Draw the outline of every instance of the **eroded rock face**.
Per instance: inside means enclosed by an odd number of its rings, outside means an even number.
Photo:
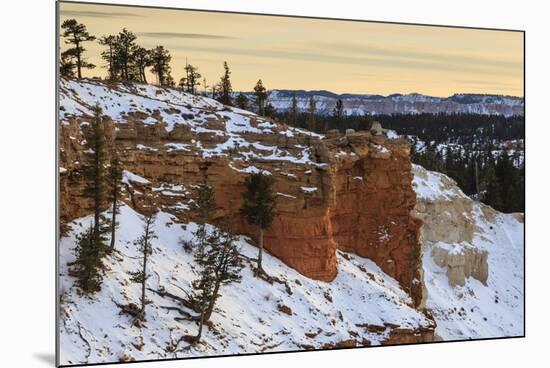
[[[153,193],[160,205],[183,221],[194,220],[193,206],[194,186],[206,180],[214,187],[216,207],[214,221],[229,220],[236,232],[256,239],[257,231],[247,223],[240,214],[245,177],[251,172],[264,171],[274,177],[277,196],[277,216],[264,238],[265,249],[309,278],[331,281],[337,275],[336,248],[370,258],[387,273],[397,279],[417,306],[421,298],[420,253],[419,230],[422,222],[414,217],[415,197],[411,184],[412,176],[408,145],[405,141],[388,139],[384,134],[373,135],[369,132],[349,132],[345,135],[333,132],[325,138],[285,126],[237,109],[231,109],[207,101],[204,107],[168,106],[165,110],[133,111],[125,114],[122,122],[109,115],[104,118],[110,148],[116,147],[128,175],[125,179],[125,201],[139,211],[146,193]],[[83,183],[78,167],[84,159],[82,141],[91,117],[84,113],[74,117],[63,116],[60,132],[60,165],[61,223],[87,214],[86,201],[81,196]],[[190,123],[176,123],[168,130],[166,120],[175,119],[195,119]],[[117,98],[135,98],[126,96],[124,89]],[[155,98],[162,102],[164,95],[160,93]]]
[[[417,300],[421,297],[420,255],[419,230],[422,222],[411,215],[416,202],[416,197],[411,185],[412,176],[408,145],[401,141],[392,141],[379,136],[362,133],[345,136],[348,143],[338,142],[338,138],[327,140],[326,144],[335,146],[332,151],[336,161],[334,168],[334,201],[330,209],[334,238],[340,249],[372,259],[387,273],[398,280],[405,289]]]
[[[477,249],[467,244],[458,244],[454,247],[450,248],[445,245],[441,247],[441,243],[435,243],[432,247],[431,254],[436,264],[447,269],[447,277],[451,286],[464,286],[466,277],[473,277],[486,285],[488,276],[488,264],[487,259],[488,255],[487,251]]]
[[[474,212],[473,207],[476,202],[466,196],[451,179],[444,175],[428,171],[421,167],[414,165],[414,184],[418,193],[418,198],[415,210],[415,216],[423,220],[423,226],[421,232],[422,241],[429,247],[431,255],[435,263],[441,267],[446,268],[448,281],[453,286],[463,286],[467,277],[472,277],[485,284],[487,283],[488,273],[487,251],[476,248],[471,244],[476,228],[475,223],[472,219]],[[494,210],[484,205],[486,216],[490,217]]]

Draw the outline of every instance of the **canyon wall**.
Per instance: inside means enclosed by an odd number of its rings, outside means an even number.
[[[193,202],[194,186],[206,180],[214,187],[216,207],[213,222],[229,221],[236,232],[257,240],[257,231],[244,220],[240,213],[245,177],[251,172],[263,171],[274,177],[277,196],[276,218],[265,234],[264,242],[266,250],[304,275],[318,280],[331,281],[337,274],[336,250],[339,249],[372,259],[385,272],[396,279],[411,296],[415,305],[421,301],[420,251],[419,230],[422,223],[411,214],[417,200],[411,185],[412,175],[408,144],[405,140],[388,138],[378,124],[370,131],[340,133],[333,130],[325,137],[292,128],[240,110],[223,107],[194,109],[192,114],[184,114],[179,106],[161,111],[129,112],[124,115],[124,123],[108,114],[103,117],[109,149],[117,149],[125,170],[123,199],[139,211],[146,196],[151,193],[163,210],[173,213],[183,223],[194,219]],[[92,118],[89,113],[63,119],[60,129],[60,199],[62,232],[68,221],[88,213],[86,200],[81,196],[84,183],[79,171],[80,165],[86,159],[83,153],[85,136]],[[160,115],[165,112],[164,121],[176,115],[201,121],[201,132],[191,124],[177,124],[169,130]],[[266,125],[270,129],[268,134],[256,131]],[[144,123],[149,119],[156,119],[154,124]],[[135,95],[129,95],[130,102],[134,103]],[[164,97],[158,91],[155,100]]]

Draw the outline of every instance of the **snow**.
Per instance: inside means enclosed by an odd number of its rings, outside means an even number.
[[[386,135],[388,139],[393,140],[399,138],[399,136],[396,131],[392,130],[386,130]]]
[[[443,174],[431,171],[425,170],[419,165],[413,164],[413,172],[415,173],[412,184],[418,198],[433,200],[437,198],[444,198],[448,200],[459,198],[467,198],[467,196],[458,188],[453,180]],[[450,182],[455,185],[450,186]]]
[[[296,197],[292,195],[284,193],[278,192],[277,191],[276,195],[288,198],[295,199],[296,199]]]
[[[136,147],[136,149],[140,150],[157,151],[159,150],[148,146],[146,146],[142,144],[137,144]]]
[[[190,131],[192,136],[185,135],[185,139],[192,137],[190,142],[180,140],[165,143],[166,152],[187,151],[194,155],[205,158],[220,157],[228,157],[230,161],[243,160],[249,163],[250,170],[254,170],[252,163],[258,161],[287,162],[299,165],[323,165],[312,161],[311,149],[297,144],[290,144],[282,150],[275,143],[265,144],[262,141],[265,136],[280,134],[290,137],[312,137],[323,139],[323,135],[275,123],[248,111],[222,105],[218,102],[205,97],[191,95],[180,90],[136,83],[107,83],[96,80],[72,80],[60,79],[60,119],[62,124],[69,124],[74,117],[80,125],[89,123],[79,118],[89,119],[92,115],[92,108],[97,102],[101,106],[103,115],[107,115],[117,124],[115,128],[120,130],[120,125],[127,125],[129,121],[158,126],[167,132],[167,138],[177,126],[185,126],[184,131]],[[144,142],[136,144],[136,149],[155,152],[156,148],[148,147]]]
[[[435,244],[426,243],[423,256],[424,278],[428,292],[427,307],[431,309],[437,324],[436,333],[444,340],[486,338],[508,336],[520,336],[524,334],[523,281],[524,270],[523,265],[523,225],[510,214],[498,214],[493,222],[481,216],[481,205],[475,205],[475,223],[479,228],[471,244],[456,245],[439,242]],[[432,247],[449,247],[451,251],[460,253],[463,247],[474,247],[488,252],[489,277],[486,286],[474,278],[467,278],[464,286],[450,286],[446,274],[446,270],[436,265],[431,255]]]
[[[319,189],[316,187],[306,187],[302,186],[301,189],[304,193],[313,193],[317,191]]]
[[[130,282],[129,272],[139,267],[139,253],[133,242],[141,233],[143,224],[138,214],[127,205],[120,207],[116,246],[117,252],[105,259],[106,272],[102,289],[91,298],[79,295],[68,271],[67,263],[74,260],[75,235],[88,228],[91,216],[78,219],[70,223],[72,231],[60,240],[60,288],[62,295],[60,326],[61,364],[116,362],[124,352],[137,360],[278,351],[301,350],[303,345],[320,346],[352,338],[349,331],[359,333],[358,341],[365,337],[377,346],[389,332],[371,333],[355,325],[364,323],[381,325],[391,323],[411,328],[426,326],[430,323],[423,314],[411,307],[410,297],[401,289],[396,281],[384,273],[370,260],[341,252],[337,252],[338,272],[336,279],[329,283],[308,279],[287,266],[276,258],[264,253],[263,266],[270,275],[278,277],[286,282],[292,294],[287,293],[285,286],[277,283],[271,284],[252,276],[252,264],[246,264],[240,283],[222,287],[221,296],[212,317],[213,329],[205,329],[203,343],[191,348],[183,341],[176,352],[168,352],[164,349],[185,334],[196,334],[197,326],[192,322],[175,320],[179,313],[162,308],[162,306],[181,306],[148,291],[147,297],[152,303],[147,305],[145,326],[141,328],[133,327],[129,316],[121,315],[115,302],[121,304],[139,301],[140,285]],[[183,250],[179,240],[191,241],[196,224],[176,224],[174,216],[160,211],[153,227],[158,238],[152,241],[153,251],[150,260],[148,287],[156,289],[162,286],[170,293],[183,295],[190,290],[190,282],[198,276],[192,253]],[[243,255],[253,258],[257,256],[257,248],[249,244],[247,238],[239,237],[238,244]],[[292,316],[282,313],[276,308],[280,303],[292,309]],[[319,333],[314,339],[307,337],[304,333]],[[141,349],[137,347],[141,342],[145,343]]]
[[[471,203],[473,210],[461,213],[474,225],[475,231],[471,241],[465,240],[458,243],[435,242],[425,241],[423,255],[424,282],[428,293],[426,305],[431,311],[437,323],[436,334],[444,340],[453,340],[510,336],[520,336],[524,334],[523,284],[524,280],[524,225],[512,214],[503,214],[470,199],[459,189],[454,181],[443,174],[429,171],[417,165],[413,165],[414,178],[413,186],[419,199],[428,203],[436,201],[452,202],[458,199]],[[461,255],[469,248],[488,253],[488,266],[489,274],[486,286],[472,277],[467,278],[464,286],[451,286],[447,277],[447,270],[437,265],[432,258],[433,248],[445,249],[449,254]]]
[[[435,97],[414,93],[402,95],[396,94],[385,96],[369,94],[346,94],[338,95],[334,93],[325,91],[300,91],[274,90],[270,92],[269,100],[278,111],[288,111],[292,105],[292,94],[296,94],[298,111],[303,112],[307,111],[309,99],[313,97],[316,102],[316,112],[327,116],[331,115],[338,99],[343,101],[345,115],[352,115],[361,116],[365,115],[398,114],[440,113],[444,114],[467,113],[489,115],[501,115],[506,116],[523,115],[524,98],[494,95],[464,94],[457,94],[447,97]]]
[[[132,182],[142,184],[150,184],[150,181],[142,177],[127,170],[123,170],[122,177],[122,182],[126,184],[130,184]]]

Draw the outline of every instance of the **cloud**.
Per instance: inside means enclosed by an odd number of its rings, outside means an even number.
[[[142,17],[142,15],[137,14],[133,13],[121,12],[103,12],[95,11],[73,10],[61,10],[59,15],[66,17],[80,17],[103,18],[127,17]]]
[[[216,40],[221,39],[235,39],[235,37],[226,36],[213,34],[191,33],[167,32],[140,32],[137,34],[144,37],[155,38],[162,38],[185,39],[212,39]]]
[[[505,69],[496,68],[492,65],[461,63],[457,61],[451,62],[443,62],[436,60],[412,59],[407,59],[391,56],[373,55],[369,54],[360,56],[358,55],[343,55],[342,53],[321,51],[299,51],[284,49],[272,49],[221,47],[193,46],[182,46],[180,47],[172,47],[178,49],[196,51],[208,53],[216,53],[220,55],[239,55],[263,58],[278,59],[323,63],[343,64],[389,68],[409,71],[412,70],[420,70],[454,72],[467,72],[475,74],[488,75],[509,75],[509,71]]]
[[[395,46],[391,49],[367,45],[361,45],[349,43],[318,43],[317,45],[324,50],[330,50],[352,54],[361,55],[367,55],[392,58],[397,58],[405,60],[411,60],[423,62],[445,63],[466,65],[477,67],[487,67],[509,69],[517,69],[522,67],[522,62],[491,58],[491,59],[478,56],[459,54],[453,54],[441,52],[431,52],[423,50],[408,49],[397,49]]]

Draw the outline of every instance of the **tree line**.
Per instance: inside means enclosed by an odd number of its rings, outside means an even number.
[[[148,83],[146,73],[147,69],[156,76],[156,84],[161,86],[177,88],[192,94],[199,94],[210,97],[228,106],[234,106],[247,110],[253,110],[262,115],[274,118],[275,112],[273,105],[269,103],[267,90],[260,78],[253,88],[253,98],[249,98],[241,92],[235,97],[231,81],[231,72],[227,62],[223,62],[224,72],[214,84],[208,85],[206,79],[200,72],[198,67],[186,62],[182,75],[177,84],[172,75],[172,69],[170,65],[172,58],[168,49],[161,45],[148,50],[138,44],[136,34],[124,28],[118,34],[104,35],[98,38],[90,34],[84,24],[78,22],[74,19],[67,19],[61,25],[61,34],[68,48],[60,54],[59,72],[61,76],[67,78],[82,78],[82,70],[87,69],[93,69],[97,66],[87,61],[85,43],[96,41],[106,49],[101,52],[101,57],[107,70],[107,80]]]
[[[488,116],[476,114],[430,114],[378,115],[345,115],[343,101],[338,99],[331,115],[317,114],[315,98],[309,98],[307,111],[298,111],[296,95],[294,93],[288,110],[274,113],[275,118],[290,125],[323,134],[335,129],[343,133],[348,129],[361,130],[368,130],[375,119],[385,128],[394,130],[400,135],[406,136],[411,142],[411,161],[433,171],[442,172],[455,180],[464,193],[503,212],[523,212],[525,201],[525,167],[523,159],[525,132],[523,116]]]

